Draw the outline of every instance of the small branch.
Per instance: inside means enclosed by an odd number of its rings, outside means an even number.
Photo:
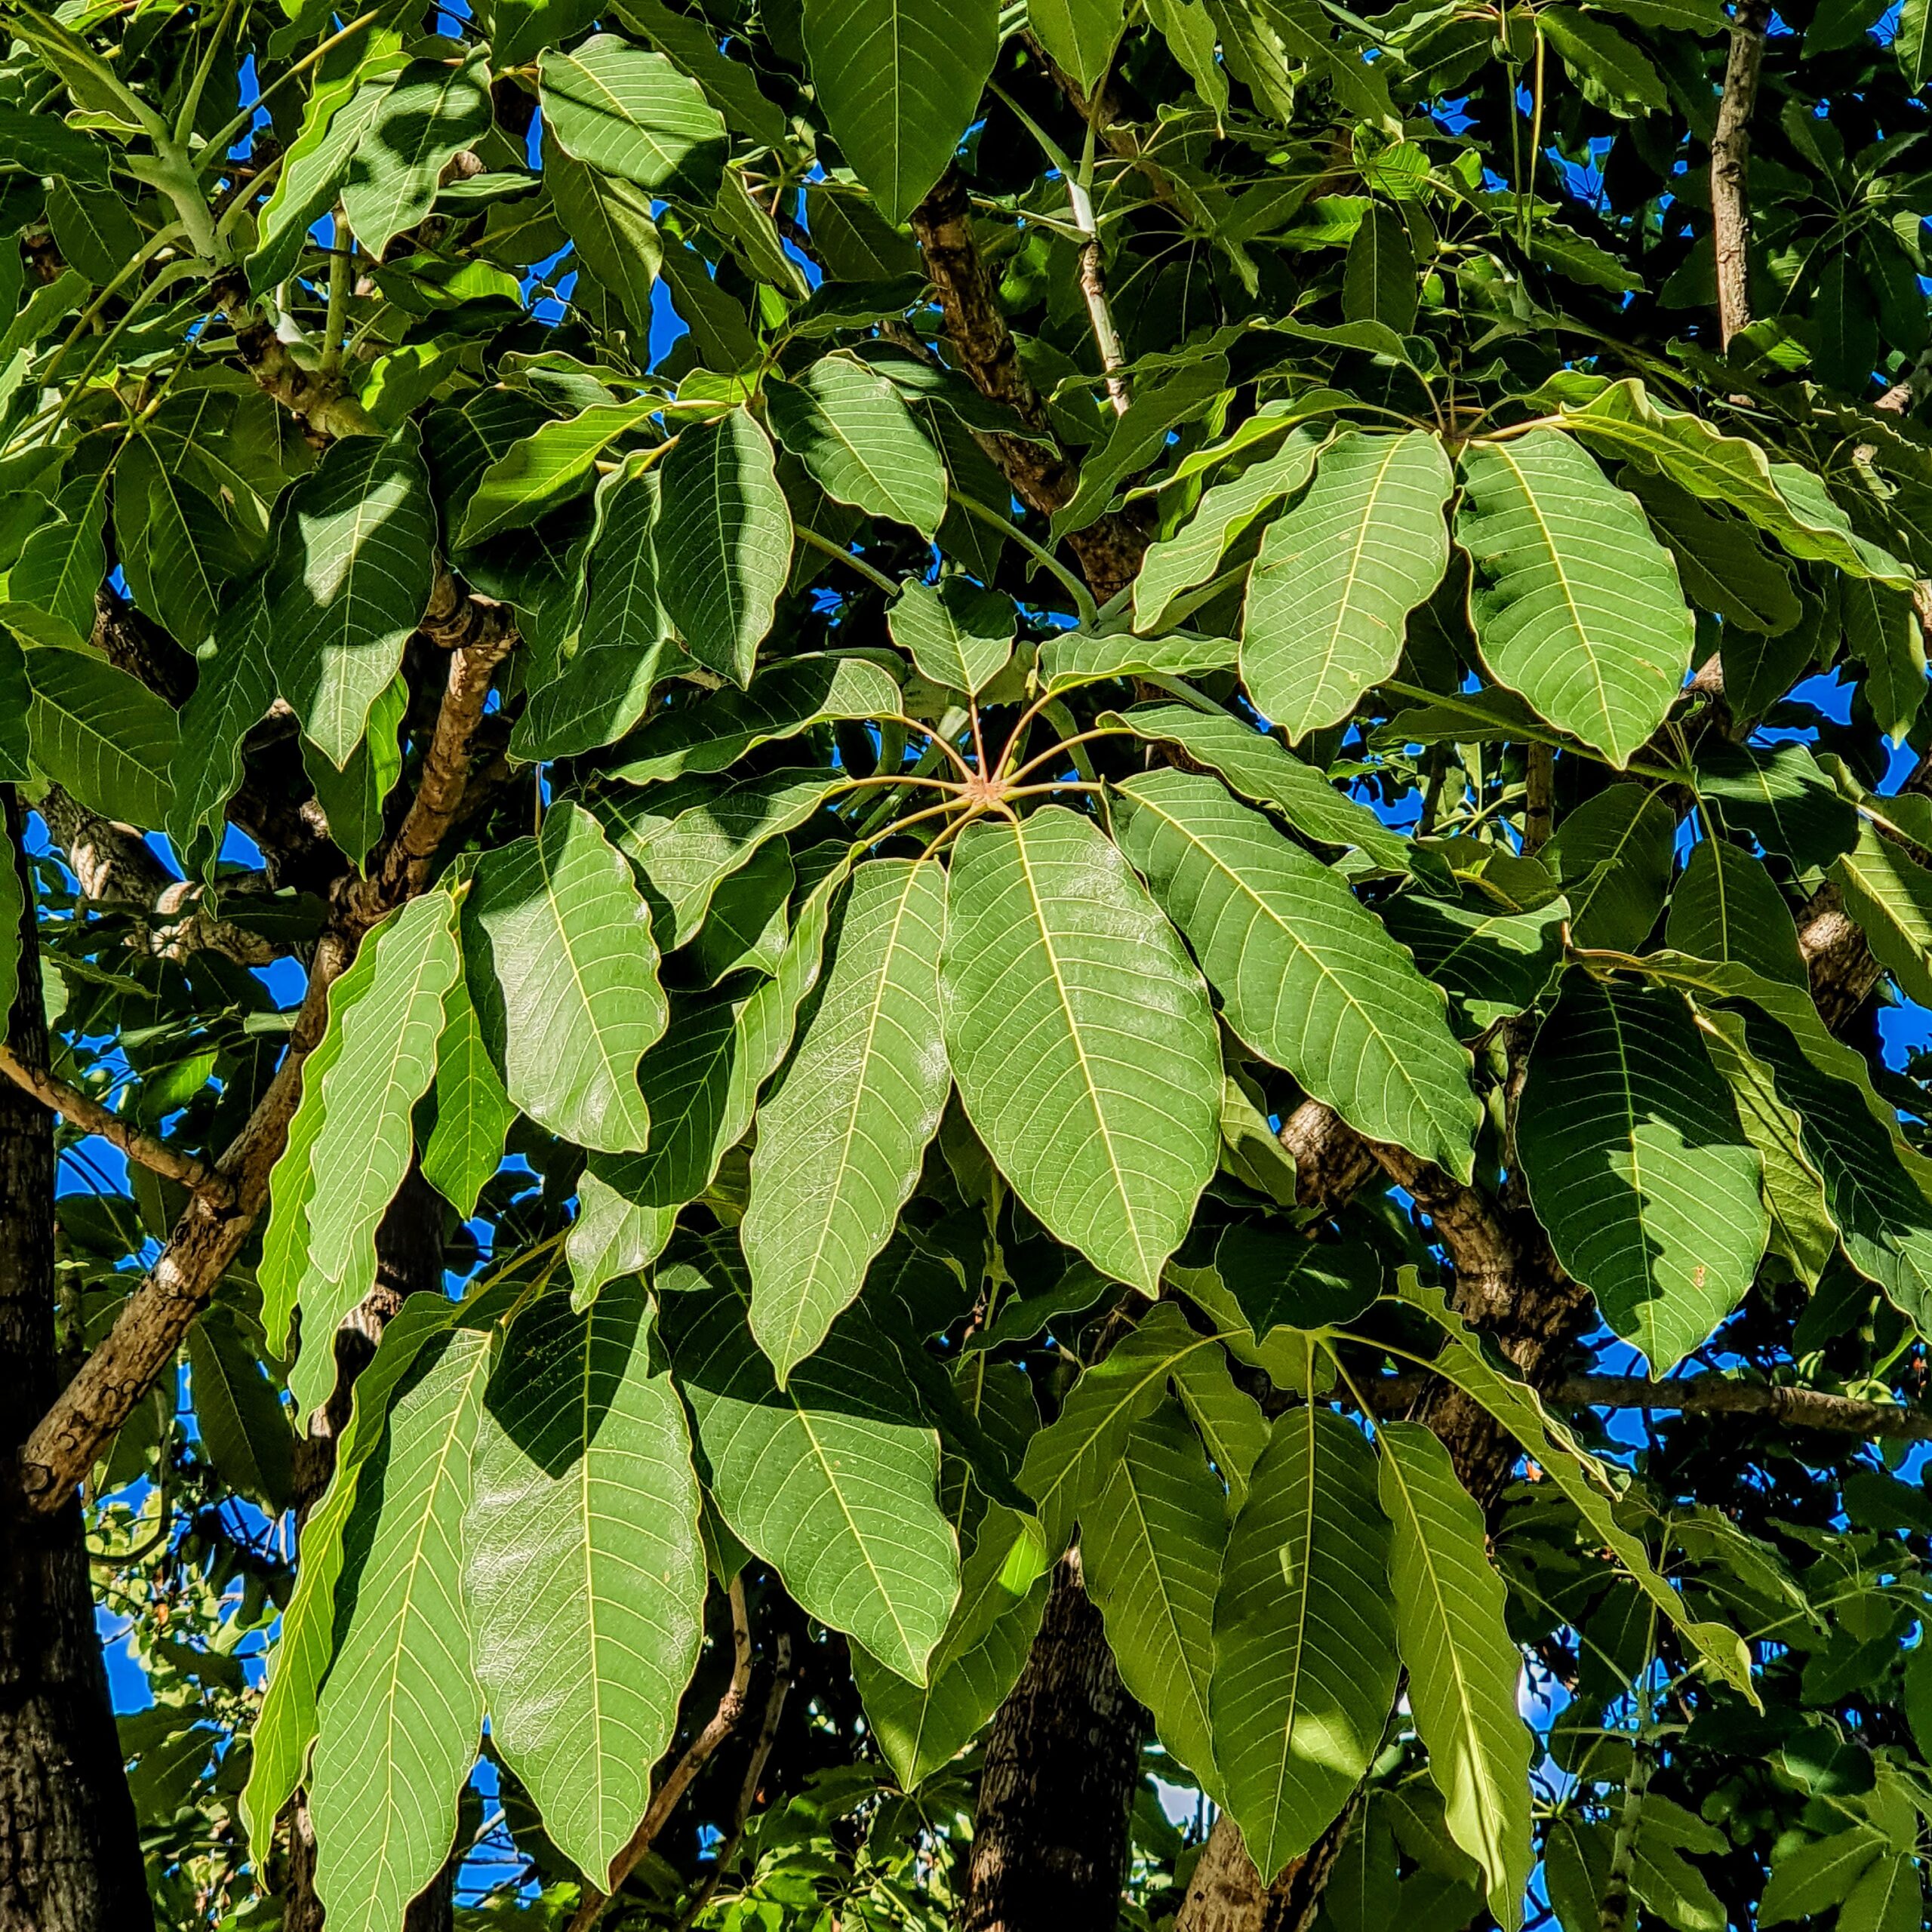
[[[775,1647],[774,1680],[768,1697],[763,1720],[745,1774],[729,1838],[718,1850],[710,1875],[678,1921],[677,1932],[687,1932],[708,1906],[741,1845],[765,1767],[776,1741],[777,1730],[792,1684],[792,1637],[789,1631],[780,1632]]]
[[[1527,764],[1522,844],[1524,856],[1534,856],[1547,843],[1553,828],[1554,793],[1554,749],[1546,744],[1533,743],[1526,747]]]
[[[1709,1374],[1669,1381],[1607,1376],[1575,1376],[1558,1380],[1542,1391],[1546,1400],[1570,1407],[1703,1414],[1727,1414],[1759,1417],[1795,1427],[1872,1439],[1932,1440],[1932,1415],[1893,1404],[1867,1401],[1821,1391],[1743,1382]],[[1420,1372],[1383,1377],[1361,1386],[1377,1413],[1401,1414],[1433,1378]]]
[[[232,1192],[228,1182],[192,1155],[177,1150],[88,1096],[21,1062],[7,1047],[0,1044],[0,1072],[74,1125],[110,1142],[131,1160],[194,1191]]]
[[[614,1897],[660,1832],[691,1783],[743,1720],[747,1706],[752,1669],[752,1639],[741,1578],[734,1578],[728,1589],[733,1623],[734,1665],[730,1681],[713,1715],[655,1792],[635,1834],[611,1866],[608,1895],[589,1886],[567,1932],[590,1932],[601,1921]]]
[[[1752,320],[1749,283],[1749,209],[1748,195],[1749,127],[1758,88],[1770,7],[1769,0],[1737,0],[1721,100],[1711,147],[1710,186],[1720,340],[1727,350],[1734,334]]]

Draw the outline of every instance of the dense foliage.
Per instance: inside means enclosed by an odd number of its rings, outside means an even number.
[[[1924,0],[479,0],[474,14],[298,0],[7,0],[0,69],[0,980],[25,990],[1,1068],[62,1118],[51,1411],[20,1418],[21,1507],[51,1518],[82,1483],[102,1606],[140,1669],[122,1732],[155,1912],[165,1925],[791,1927],[1920,1925],[1932,1817],[1932,720]],[[1039,1688],[1097,1607],[1126,1771],[1091,1807],[1088,1917],[1044,1856],[1029,1755],[1091,1719]]]

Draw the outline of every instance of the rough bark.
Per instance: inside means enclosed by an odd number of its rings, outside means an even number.
[[[0,1375],[8,1391],[0,1452],[0,1932],[135,1932],[152,1924],[135,1815],[126,1782],[97,1635],[79,1503],[71,1498],[51,1515],[20,1509],[14,1455],[27,1425],[51,1398],[57,1383],[54,1264],[54,1157],[51,1114],[11,1081],[0,1084]],[[28,1067],[45,1069],[48,1048],[30,898],[22,930],[20,991],[8,1025],[10,1051]],[[10,790],[7,796],[7,863],[16,864],[20,814]]]
[[[1749,215],[1748,192],[1749,126],[1758,89],[1770,0],[1740,0],[1735,11],[1718,119],[1711,146],[1710,184],[1720,340],[1727,349],[1734,334],[1752,320],[1749,274]]]
[[[1071,500],[1077,486],[1078,469],[1052,438],[1046,406],[1020,365],[1014,340],[998,306],[996,290],[973,236],[970,199],[964,177],[952,165],[911,217],[945,319],[946,334],[962,369],[985,395],[1011,408],[1041,440],[1007,434],[982,438],[1020,500],[1029,508],[1048,515]],[[1150,532],[1135,516],[1111,513],[1066,538],[1095,596],[1103,601],[1133,580]]]
[[[1098,1932],[1116,1923],[1128,1849],[1130,1808],[1146,1715],[1122,1684],[1106,1640],[1100,1617],[1082,1589],[1077,1557],[1067,1558],[1056,1572],[1041,1627],[1018,1683],[998,1713],[989,1740],[980,1789],[963,1932]]]

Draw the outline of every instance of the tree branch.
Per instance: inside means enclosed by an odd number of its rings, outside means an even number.
[[[1734,334],[1752,320],[1749,279],[1749,214],[1747,183],[1750,122],[1755,107],[1770,11],[1769,0],[1738,0],[1734,14],[1721,102],[1711,146],[1710,186],[1720,340],[1727,350]]]
[[[734,1650],[732,1675],[714,1713],[654,1795],[635,1834],[611,1867],[609,1895],[587,1885],[583,1902],[570,1922],[567,1932],[589,1932],[601,1921],[612,1900],[655,1840],[691,1783],[743,1720],[747,1706],[752,1669],[752,1640],[741,1577],[734,1577],[729,1587]]]
[[[132,1160],[192,1189],[229,1192],[228,1183],[195,1156],[173,1148],[87,1095],[60,1082],[48,1073],[24,1064],[4,1045],[0,1045],[0,1073],[73,1124],[110,1142]]]

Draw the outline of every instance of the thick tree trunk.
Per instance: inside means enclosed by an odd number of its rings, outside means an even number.
[[[152,1924],[134,1810],[125,1778],[98,1636],[78,1500],[47,1515],[18,1507],[17,1452],[28,1428],[57,1392],[54,1255],[53,1115],[11,1082],[0,1082],[0,1382],[8,1394],[0,1420],[0,1932],[137,1932]],[[8,1047],[29,1067],[45,1068],[48,1050],[31,899],[21,934],[19,992],[8,1024]],[[8,843],[0,862],[17,866],[20,814],[10,788],[5,797]]]
[[[410,1294],[444,1291],[443,1204],[414,1162],[377,1232],[377,1286],[337,1334],[337,1382],[330,1405],[313,1419],[300,1469],[298,1509],[303,1516],[319,1498],[334,1469],[335,1440],[347,1422],[353,1380],[372,1357],[384,1326]],[[283,1815],[288,1848],[281,1891],[285,1905],[281,1932],[318,1932],[325,1921],[323,1907],[315,1889],[315,1841],[304,1792],[297,1791]],[[448,1868],[408,1909],[402,1932],[450,1932],[453,1921],[454,1859]]]
[[[1146,1715],[1123,1684],[1105,1638],[1100,1616],[1084,1593],[1077,1557],[1069,1557],[1057,1570],[1041,1627],[1018,1683],[998,1712],[989,1737],[979,1796],[963,1932],[1105,1932],[1116,1923],[1128,1850],[1130,1813]]]

